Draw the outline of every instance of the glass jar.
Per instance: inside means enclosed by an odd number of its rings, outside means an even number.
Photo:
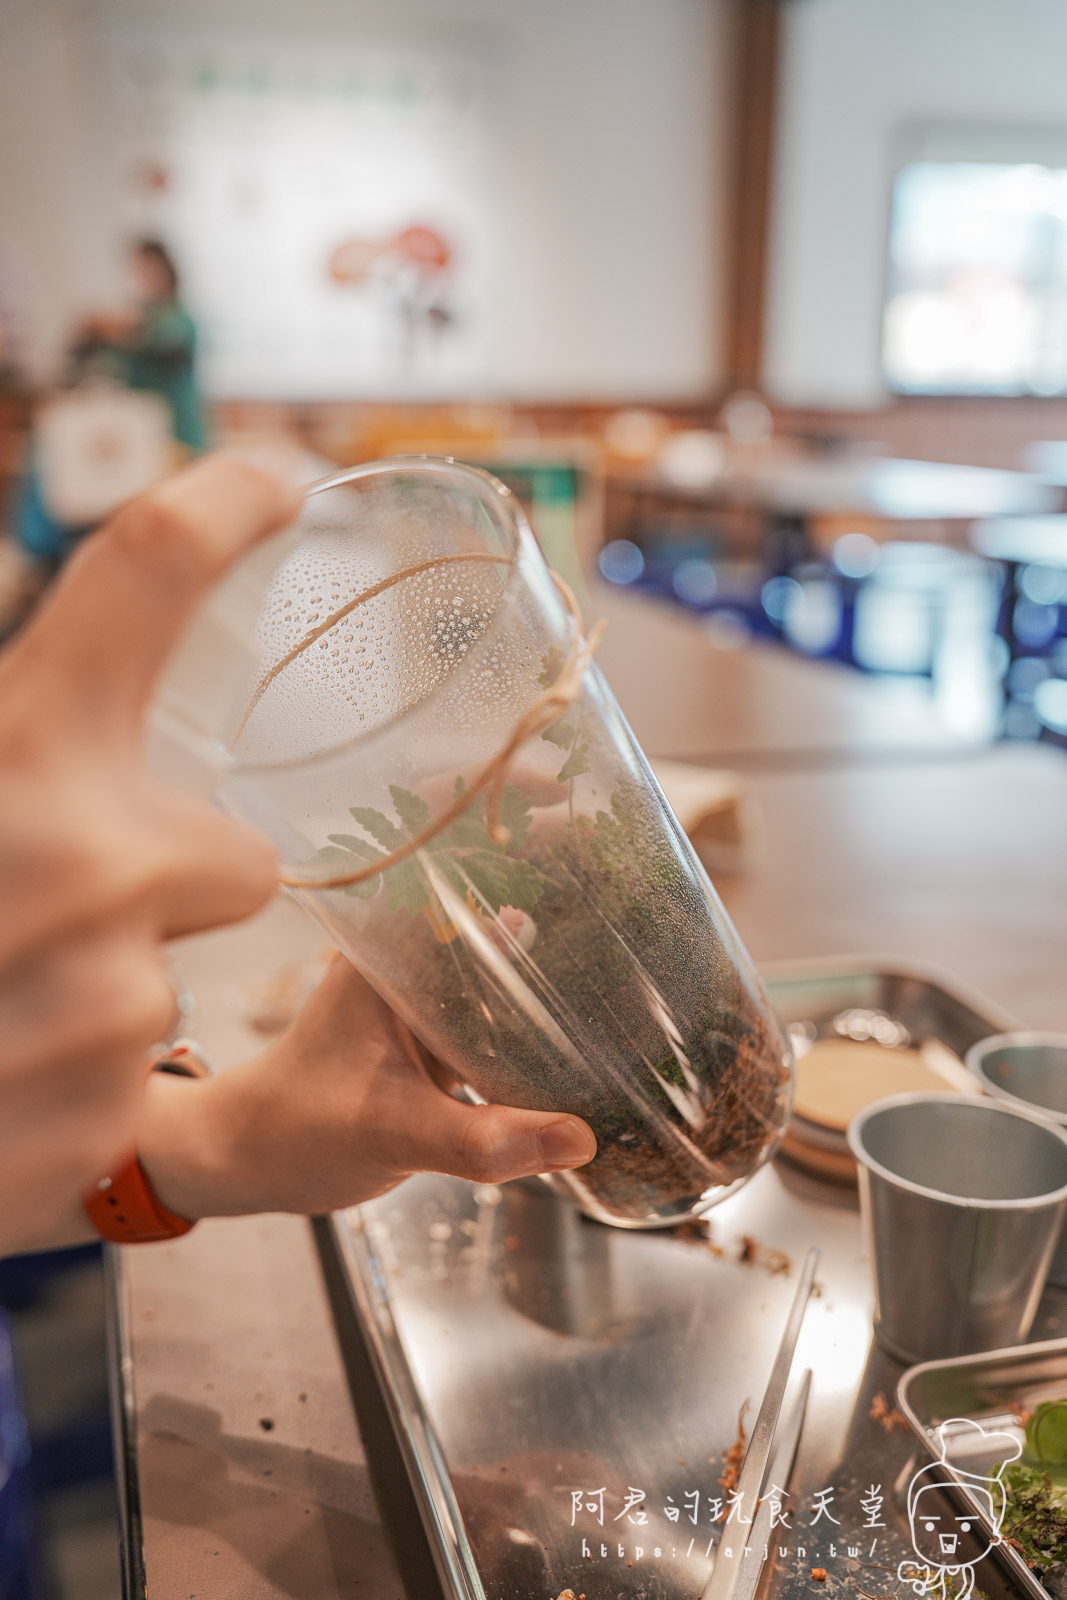
[[[599,1151],[588,1167],[547,1180],[600,1220],[632,1227],[663,1226],[700,1213],[735,1190],[773,1153],[789,1114],[792,1079],[790,1050],[752,965],[602,677],[584,652],[570,595],[547,567],[514,497],[486,472],[420,457],[359,467],[316,484],[306,503],[297,542],[275,573],[257,622],[255,679],[229,735],[222,800],[271,834],[287,863],[283,881],[429,1050],[480,1100],[578,1114],[592,1125]]]

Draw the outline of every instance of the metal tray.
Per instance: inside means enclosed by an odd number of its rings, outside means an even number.
[[[794,969],[779,967],[771,978],[772,997],[793,1041],[799,1059],[806,1044],[822,1038],[843,1037],[909,1046],[920,1051],[946,1087],[974,1094],[975,1083],[962,1061],[968,1049],[986,1036],[993,1011],[983,1000],[948,981],[937,981],[931,973],[920,974],[873,963],[870,967],[843,971],[832,965],[822,976],[810,964]],[[828,1128],[794,1110],[781,1151],[783,1158],[820,1178],[856,1185],[856,1166],[844,1131]],[[878,1036],[881,1028],[888,1028],[889,1038]]]
[[[936,1431],[942,1422],[962,1417],[979,1423],[988,1430],[999,1429],[1022,1441],[1023,1432],[1017,1413],[1031,1411],[1042,1401],[1067,1397],[1067,1338],[913,1366],[899,1380],[896,1402],[925,1450],[935,1460],[938,1454]],[[1049,1592],[1012,1547],[1001,1545],[996,1553],[1018,1584],[1037,1600],[1049,1600]],[[985,1508],[963,1483],[957,1483],[952,1491],[987,1532],[991,1532]],[[977,1457],[972,1451],[966,1460],[970,1471],[990,1472],[1005,1457],[992,1451]],[[950,1466],[964,1464],[950,1449],[946,1457]]]
[[[785,1507],[793,1523],[772,1561],[773,1594],[810,1595],[812,1565],[827,1568],[824,1594],[855,1595],[850,1568],[895,1564],[910,1552],[906,1522],[891,1489],[915,1449],[908,1430],[888,1433],[870,1414],[875,1395],[892,1395],[901,1367],[871,1345],[871,1286],[854,1193],[774,1162],[713,1213],[708,1231],[630,1232],[590,1223],[536,1180],[489,1188],[427,1174],[331,1223],[331,1242],[387,1401],[445,1593],[452,1600],[547,1600],[568,1587],[591,1600],[695,1600],[706,1582],[723,1523],[713,1521],[724,1452],[735,1439],[742,1404],[758,1407],[804,1253],[820,1244],[819,1293],[809,1307],[796,1362],[815,1372],[808,1416]],[[921,973],[827,962],[766,973],[785,1020],[820,1019],[853,1004],[877,1007],[918,1033],[931,1029],[955,1052],[1012,1021],[972,996]],[[884,1574],[875,1570],[862,1586],[884,1594]]]
[[[961,1059],[969,1048],[987,1035],[990,1021],[1006,1022],[1006,1032],[1020,1027],[1017,1018],[945,974],[874,961],[863,965],[846,965],[836,960],[816,963],[777,963],[762,974],[776,1010],[787,1027],[810,1022],[820,1034],[829,1032],[834,1018],[847,1011],[880,1012],[904,1026],[915,1044],[937,1039]]]

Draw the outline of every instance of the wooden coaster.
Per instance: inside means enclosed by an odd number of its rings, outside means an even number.
[[[815,1177],[843,1185],[856,1186],[856,1162],[847,1148],[841,1151],[820,1148],[810,1143],[797,1131],[798,1124],[790,1124],[779,1148],[779,1155],[795,1166]]]
[[[844,1133],[853,1117],[871,1102],[896,1093],[946,1089],[946,1080],[928,1064],[919,1050],[910,1048],[887,1048],[875,1042],[840,1039],[818,1039],[797,1063],[795,1114],[824,1128]]]

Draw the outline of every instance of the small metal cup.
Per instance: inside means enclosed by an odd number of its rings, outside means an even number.
[[[858,1164],[861,1206],[874,1268],[876,1338],[888,1352],[908,1364],[1022,1343],[1030,1330],[1067,1208],[1067,1135],[1052,1124],[1002,1104],[947,1092],[901,1094],[871,1104],[852,1120],[847,1139]]]
[[[1013,1032],[988,1038],[975,1044],[966,1055],[966,1066],[983,1091],[1006,1103],[1019,1107],[1067,1129],[1067,1035],[1037,1032]],[[1049,1271],[1048,1281],[1058,1286],[1067,1286],[1067,1226],[1065,1222]]]

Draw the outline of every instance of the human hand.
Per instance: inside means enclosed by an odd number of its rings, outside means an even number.
[[[250,915],[274,890],[274,850],[256,831],[154,783],[144,767],[141,750],[144,711],[159,671],[201,595],[246,548],[296,515],[298,498],[272,476],[243,462],[220,457],[200,462],[129,505],[80,547],[31,622],[0,655],[0,1252],[49,1241],[88,1185],[132,1146],[143,1093],[145,1052],[169,1029],[175,1002],[157,951],[164,940]]]
[[[258,1057],[213,1079],[191,1080],[158,1073],[149,1080],[137,1143],[141,1165],[163,1206],[186,1218],[270,1211],[321,1214],[379,1196],[418,1170],[438,1171],[486,1183],[583,1165],[595,1155],[595,1136],[577,1116],[484,1105],[474,1106],[452,1098],[433,1082],[407,1029],[348,962],[337,956],[321,985],[287,1033]]]

